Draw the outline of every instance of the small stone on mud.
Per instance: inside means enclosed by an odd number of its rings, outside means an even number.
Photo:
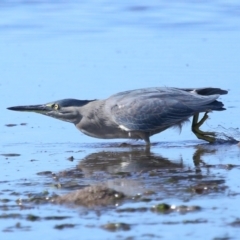
[[[17,126],[17,124],[5,124],[6,127],[12,127]]]
[[[239,229],[240,225],[240,219],[238,218],[237,218],[232,222],[229,224],[234,227],[238,227]]]
[[[67,160],[72,161],[75,159],[73,158],[75,157],[71,156],[67,158]]]
[[[126,231],[130,230],[130,225],[125,223],[108,223],[104,225],[101,227],[109,231],[117,231],[122,230]]]
[[[27,216],[27,220],[31,221],[35,221],[40,220],[40,217],[35,215],[30,214],[28,215]]]
[[[52,171],[41,171],[43,172],[38,172],[37,175],[46,175],[44,176],[52,175]]]
[[[131,145],[125,142],[124,142],[120,144],[119,147],[130,147]]]
[[[65,224],[55,225],[55,227],[53,228],[60,230],[64,229],[65,228],[71,228],[75,227],[75,224],[70,224],[69,223]]]
[[[12,153],[9,153],[5,154],[0,154],[1,155],[7,157],[16,157],[20,156],[20,154]]]
[[[152,207],[152,211],[159,212],[166,212],[170,210],[171,208],[171,206],[167,204],[163,203],[156,205]]]

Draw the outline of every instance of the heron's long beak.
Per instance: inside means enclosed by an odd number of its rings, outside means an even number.
[[[52,110],[51,108],[45,105],[31,105],[27,106],[16,106],[7,108],[7,109],[15,111],[19,111],[30,112],[40,113],[44,114]]]

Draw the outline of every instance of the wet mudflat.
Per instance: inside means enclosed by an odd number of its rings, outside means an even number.
[[[42,144],[41,149],[31,153],[38,156],[36,160],[26,158],[25,163],[21,162],[21,153],[1,156],[4,170],[0,184],[1,193],[0,216],[2,236],[9,238],[22,235],[27,239],[33,237],[31,233],[43,234],[49,231],[49,238],[66,239],[69,233],[75,240],[79,231],[84,235],[84,239],[149,239],[168,238],[173,239],[179,235],[185,238],[202,238],[206,234],[198,229],[209,227],[208,239],[232,239],[239,230],[239,210],[238,201],[240,192],[238,181],[235,180],[239,174],[240,169],[239,158],[240,150],[237,145],[218,144],[214,145],[185,142],[155,143],[149,152],[143,145],[135,146],[118,147],[120,143],[104,144],[90,144],[83,146],[76,144],[64,144],[51,146]],[[8,169],[19,174],[21,178],[13,180],[7,180],[10,173]],[[48,166],[41,167],[42,161],[48,161]],[[27,144],[22,144],[19,149],[28,148]],[[31,168],[32,175],[28,171],[24,168]],[[38,147],[32,146],[31,151]],[[10,146],[9,150],[15,146]]]
[[[9,0],[0,3],[0,67],[0,216],[0,239],[144,239],[238,239],[240,234],[239,186],[240,166],[240,148],[232,139],[240,140],[239,126],[240,112],[239,89],[240,63],[239,5],[237,1],[218,1],[206,2],[182,1],[122,2],[94,1],[32,1]],[[151,138],[153,145],[149,150],[141,142],[94,139],[84,135],[70,124],[36,114],[7,111],[7,107],[19,105],[41,104],[64,98],[89,99],[102,99],[120,91],[157,86],[184,87],[219,87],[230,92],[220,98],[227,111],[210,113],[207,122],[202,126],[203,130],[218,132],[217,137],[225,139],[221,143],[209,144],[197,139],[191,132],[191,123],[187,124],[180,130],[168,130]]]

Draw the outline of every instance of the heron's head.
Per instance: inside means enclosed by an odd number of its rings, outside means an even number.
[[[45,104],[37,105],[20,106],[10,107],[6,109],[17,111],[29,112],[33,112],[38,113],[48,116],[61,120],[69,122],[76,124],[82,118],[81,113],[81,107],[87,104],[92,101],[96,101],[94,100],[86,100],[68,99],[64,99]]]

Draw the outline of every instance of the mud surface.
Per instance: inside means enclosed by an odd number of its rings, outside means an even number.
[[[32,177],[26,176],[14,181],[1,181],[0,207],[1,211],[2,233],[35,232],[41,227],[59,236],[55,231],[71,229],[74,236],[74,229],[84,231],[88,239],[97,239],[88,234],[93,231],[100,235],[101,239],[118,237],[123,240],[130,237],[156,239],[160,237],[167,236],[170,229],[175,229],[185,236],[191,234],[197,237],[202,236],[195,226],[210,226],[215,229],[211,236],[224,237],[223,231],[219,232],[223,224],[228,231],[234,232],[238,231],[238,216],[237,212],[239,192],[238,184],[234,179],[240,172],[239,157],[239,147],[235,145],[212,145],[206,144],[192,145],[188,142],[156,144],[149,151],[142,146],[116,147],[120,144],[89,144],[83,147],[84,151],[74,150],[77,145],[71,144],[62,145],[61,150],[57,147],[42,151],[38,158],[45,159],[60,159],[53,160],[55,165],[68,163],[68,168],[60,171],[55,169],[53,165],[44,171],[37,171],[36,161],[28,161],[24,164],[36,170]],[[20,154],[12,156],[8,166],[23,155]],[[2,160],[9,159],[2,154]],[[176,233],[171,233],[169,237],[174,237]],[[157,233],[160,226],[162,231]],[[72,160],[69,162],[69,154]],[[221,217],[224,212],[225,218]],[[173,157],[173,153],[178,153]],[[224,155],[227,151],[228,155]]]

